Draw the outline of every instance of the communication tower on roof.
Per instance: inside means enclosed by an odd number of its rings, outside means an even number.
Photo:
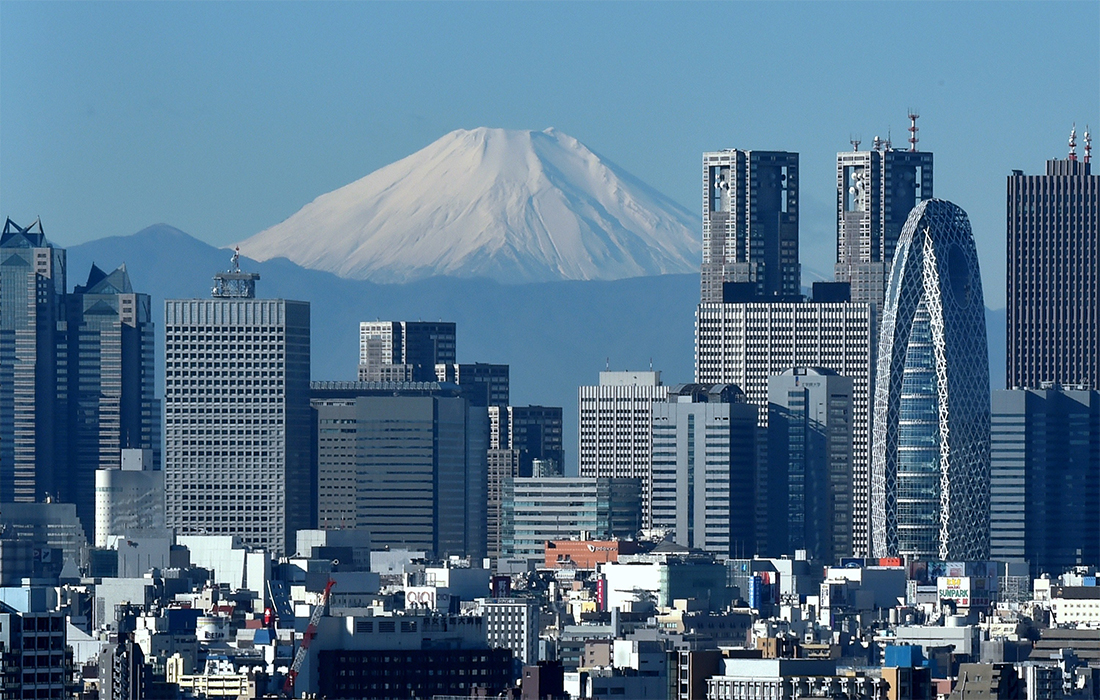
[[[1069,149],[1068,159],[1075,162],[1077,161],[1076,146],[1076,133],[1075,122],[1071,128],[1071,132],[1068,143]]]
[[[909,152],[917,152],[917,148],[919,127],[917,127],[917,120],[920,116],[918,111],[911,108],[908,112],[908,116],[911,122],[911,124],[908,130],[910,132],[910,136],[908,140],[910,144]]]
[[[241,298],[250,299],[255,298],[255,283],[261,276],[257,273],[246,273],[241,271],[239,260],[239,247],[236,247],[231,260],[231,268],[227,271],[219,272],[214,275],[214,286],[211,293],[213,298]]]

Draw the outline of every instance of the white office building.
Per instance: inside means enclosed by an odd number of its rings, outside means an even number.
[[[648,507],[650,502],[651,443],[654,403],[667,401],[668,389],[662,385],[659,371],[600,371],[598,386],[580,386],[579,396],[580,430],[580,476],[592,478],[616,477],[637,479],[641,482],[643,511],[643,527],[648,528],[652,526]]]
[[[162,534],[165,526],[164,497],[164,472],[155,469],[152,449],[122,449],[121,454],[121,469],[100,469],[95,472],[95,547],[108,548],[110,535],[126,536],[132,533],[155,531]]]
[[[539,660],[538,646],[539,636],[539,607],[536,600],[524,598],[513,598],[509,599],[481,599],[476,601],[484,616],[487,641],[490,647],[511,649],[513,657],[523,665],[536,665]]]
[[[870,404],[873,378],[873,309],[869,303],[837,302],[705,303],[698,307],[696,319],[696,382],[708,384],[730,383],[740,387],[749,402],[758,407],[758,426],[766,430],[768,419],[768,378],[794,367],[815,367],[831,370],[853,381],[853,454],[852,458],[853,556],[865,555],[869,547]],[[765,503],[758,502],[757,523],[766,522]],[[761,448],[758,458],[763,465],[767,448]],[[767,475],[764,470],[757,470],[761,478]]]

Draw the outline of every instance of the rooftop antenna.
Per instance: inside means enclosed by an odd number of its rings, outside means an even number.
[[[882,149],[883,142],[877,134],[873,140],[873,150],[879,153]]]
[[[884,146],[886,151],[892,150],[891,130],[888,125],[888,135],[885,142]]]
[[[850,142],[853,146],[853,150],[858,152],[861,141],[858,136],[852,135],[850,138]]]
[[[1090,163],[1091,157],[1091,137],[1088,124],[1083,134],[1084,144],[1084,154],[1083,163]]]
[[[605,369],[606,371],[610,371],[609,360],[609,356],[605,358]]]
[[[919,128],[917,126],[917,120],[920,116],[917,110],[910,108],[908,111],[908,117],[911,121],[911,125],[908,129],[910,136],[908,140],[910,144],[909,152],[917,152],[917,144],[919,140],[918,135]]]
[[[1068,142],[1069,148],[1069,152],[1068,159],[1073,162],[1077,162],[1076,145],[1076,135],[1075,122],[1071,129],[1070,137]]]
[[[230,272],[238,273],[241,272],[239,261],[239,246],[234,248],[234,253],[231,259],[231,267]]]
[[[652,371],[653,371],[653,367],[652,356],[649,361],[649,370]]]

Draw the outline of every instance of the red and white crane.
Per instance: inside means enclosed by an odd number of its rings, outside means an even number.
[[[335,580],[330,578],[326,585],[319,603],[314,609],[312,613],[298,650],[289,669],[283,690],[288,697],[294,697],[294,690],[295,680],[306,658],[309,647],[313,638],[316,634],[316,629],[327,605],[331,589],[335,584]]]

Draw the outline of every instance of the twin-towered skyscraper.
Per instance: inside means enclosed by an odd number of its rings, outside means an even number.
[[[838,153],[836,284],[816,284],[810,301],[801,296],[798,256],[798,155],[793,153],[727,150],[703,154],[703,253],[701,299],[696,322],[696,381],[736,383],[759,408],[758,428],[769,430],[769,416],[792,416],[790,405],[768,411],[767,380],[791,370],[833,373],[850,379],[851,449],[818,462],[794,458],[791,451],[760,444],[754,503],[742,499],[755,513],[757,551],[776,555],[791,542],[814,543],[811,554],[826,560],[862,555],[981,559],[989,555],[988,368],[983,301],[975,247],[965,215],[956,205],[932,199],[932,153],[896,149],[876,138],[872,150]],[[825,518],[787,519],[783,542],[773,542],[774,512],[807,506],[807,484],[829,485],[828,523]],[[788,419],[774,430],[791,431]]]

